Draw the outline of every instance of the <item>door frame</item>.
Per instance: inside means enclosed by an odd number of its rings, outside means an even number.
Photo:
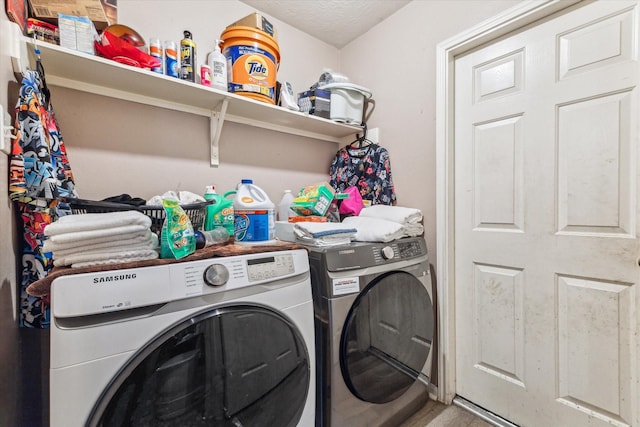
[[[454,191],[455,178],[454,173],[454,85],[455,57],[458,55],[573,5],[582,0],[525,0],[504,12],[438,44],[436,48],[436,64],[437,68],[436,87],[436,247],[437,258],[436,275],[438,293],[437,297],[440,316],[437,323],[439,344],[437,377],[438,381],[437,396],[438,400],[447,404],[451,403],[456,394],[455,300],[455,253],[454,240],[455,236],[454,221],[455,216]]]

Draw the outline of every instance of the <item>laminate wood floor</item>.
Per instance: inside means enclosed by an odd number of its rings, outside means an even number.
[[[445,405],[439,402],[430,400],[424,407],[403,423],[398,427],[492,427],[492,425],[470,412],[455,405]]]

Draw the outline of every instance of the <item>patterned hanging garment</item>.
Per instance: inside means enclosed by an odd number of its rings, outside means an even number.
[[[35,328],[48,328],[50,322],[49,303],[48,298],[33,297],[26,293],[26,288],[32,283],[46,276],[53,266],[50,252],[44,252],[42,248],[44,240],[44,228],[59,217],[71,213],[68,204],[61,201],[62,197],[77,198],[73,177],[62,138],[48,96],[48,90],[44,82],[43,73],[33,70],[24,72],[16,109],[15,130],[10,163],[9,197],[13,200],[22,220],[23,230],[23,240],[20,287],[20,326]]]
[[[357,148],[350,146],[345,146],[337,152],[330,166],[330,184],[337,192],[343,192],[346,188],[354,186],[358,188],[363,201],[370,201],[372,205],[377,204],[393,205],[396,201],[396,196],[392,179],[389,154],[386,149],[376,144],[371,144],[366,146]]]

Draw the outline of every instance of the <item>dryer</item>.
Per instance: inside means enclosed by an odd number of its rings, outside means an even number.
[[[52,427],[109,426],[293,426],[310,427],[315,423],[315,350],[312,300],[307,251],[299,249],[168,264],[132,269],[115,270],[60,276],[52,282],[52,322],[50,340],[50,418]]]
[[[317,394],[316,427],[365,427],[396,426],[427,403],[433,356],[431,351],[435,324],[430,270],[426,245],[422,237],[400,239],[390,243],[353,243],[344,246],[324,248],[310,248],[310,264],[314,302],[316,337]]]

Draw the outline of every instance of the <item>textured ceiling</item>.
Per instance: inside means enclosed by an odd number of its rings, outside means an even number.
[[[244,3],[267,15],[282,21],[323,41],[338,48],[343,47],[391,15],[411,0],[240,0]]]

